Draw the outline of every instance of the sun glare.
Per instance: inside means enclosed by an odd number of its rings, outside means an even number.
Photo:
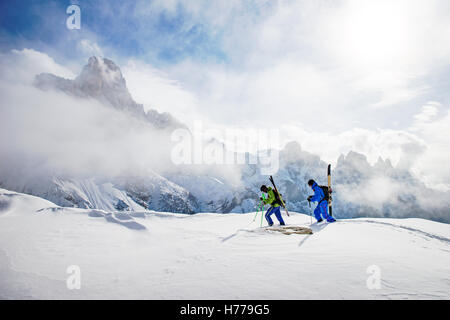
[[[373,67],[395,64],[402,60],[408,49],[408,22],[404,11],[404,7],[391,1],[389,3],[382,1],[356,1],[346,8],[345,12],[340,18],[342,27],[335,30],[338,33],[336,39],[342,55],[347,59],[353,63]]]

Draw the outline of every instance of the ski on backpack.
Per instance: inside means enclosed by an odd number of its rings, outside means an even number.
[[[333,217],[332,206],[332,195],[331,178],[331,164],[329,164],[328,167],[327,175],[328,177],[328,205],[329,209],[328,213],[330,217]]]
[[[277,199],[281,204],[282,207],[284,208],[287,215],[288,216],[290,216],[286,206],[279,192],[278,191],[273,178],[274,177],[270,176],[269,179],[272,184],[274,188],[274,192]]]
[[[330,204],[332,190],[331,187],[331,165],[329,168],[329,185],[322,186],[317,184],[317,182],[313,179],[308,180],[308,186],[314,191],[314,195],[311,195],[306,199],[310,202],[317,202],[317,205],[314,211],[314,214],[317,221],[319,223],[325,219],[330,223],[337,222],[331,215]]]

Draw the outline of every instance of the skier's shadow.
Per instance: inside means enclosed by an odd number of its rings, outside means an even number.
[[[321,224],[314,224],[309,226],[309,227],[313,232],[313,234],[312,235],[308,235],[301,240],[298,246],[300,247],[311,237],[315,234],[326,228],[329,224],[328,223],[325,223]]]

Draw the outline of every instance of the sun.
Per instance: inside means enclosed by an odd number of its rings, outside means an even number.
[[[338,48],[337,53],[352,63],[372,68],[393,65],[402,60],[408,53],[410,38],[408,15],[404,13],[409,8],[401,1],[352,1],[339,16],[339,22],[333,25],[335,26],[333,33],[335,37],[334,40]]]

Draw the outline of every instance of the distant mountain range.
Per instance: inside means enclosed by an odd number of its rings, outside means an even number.
[[[235,213],[255,211],[259,196],[259,189],[262,184],[269,184],[268,177],[261,174],[259,164],[234,165],[235,171],[239,173],[240,181],[231,183],[222,176],[197,172],[188,166],[178,167],[162,172],[156,172],[151,168],[146,172],[124,173],[118,177],[81,177],[66,175],[38,175],[33,178],[20,177],[20,168],[11,170],[11,174],[0,177],[0,187],[34,195],[50,200],[60,206],[103,209],[110,211],[133,211],[150,210],[191,214],[200,212]],[[387,217],[419,217],[450,223],[450,194],[428,188],[411,173],[394,167],[389,160],[380,159],[374,165],[370,165],[365,156],[354,151],[340,157],[333,171],[334,199],[335,213],[338,218],[366,216]],[[143,106],[135,102],[127,89],[125,80],[119,67],[111,60],[95,57],[91,57],[79,76],[72,80],[45,73],[35,76],[34,86],[40,89],[58,91],[79,99],[95,99],[107,106],[141,120],[156,129],[167,133],[167,142],[174,128],[188,128],[169,114],[151,110],[145,112]],[[326,183],[326,164],[317,156],[302,150],[298,142],[290,142],[280,152],[280,169],[275,176],[278,186],[290,209],[299,212],[309,212],[307,197],[311,192],[305,182],[314,177],[321,185]]]

